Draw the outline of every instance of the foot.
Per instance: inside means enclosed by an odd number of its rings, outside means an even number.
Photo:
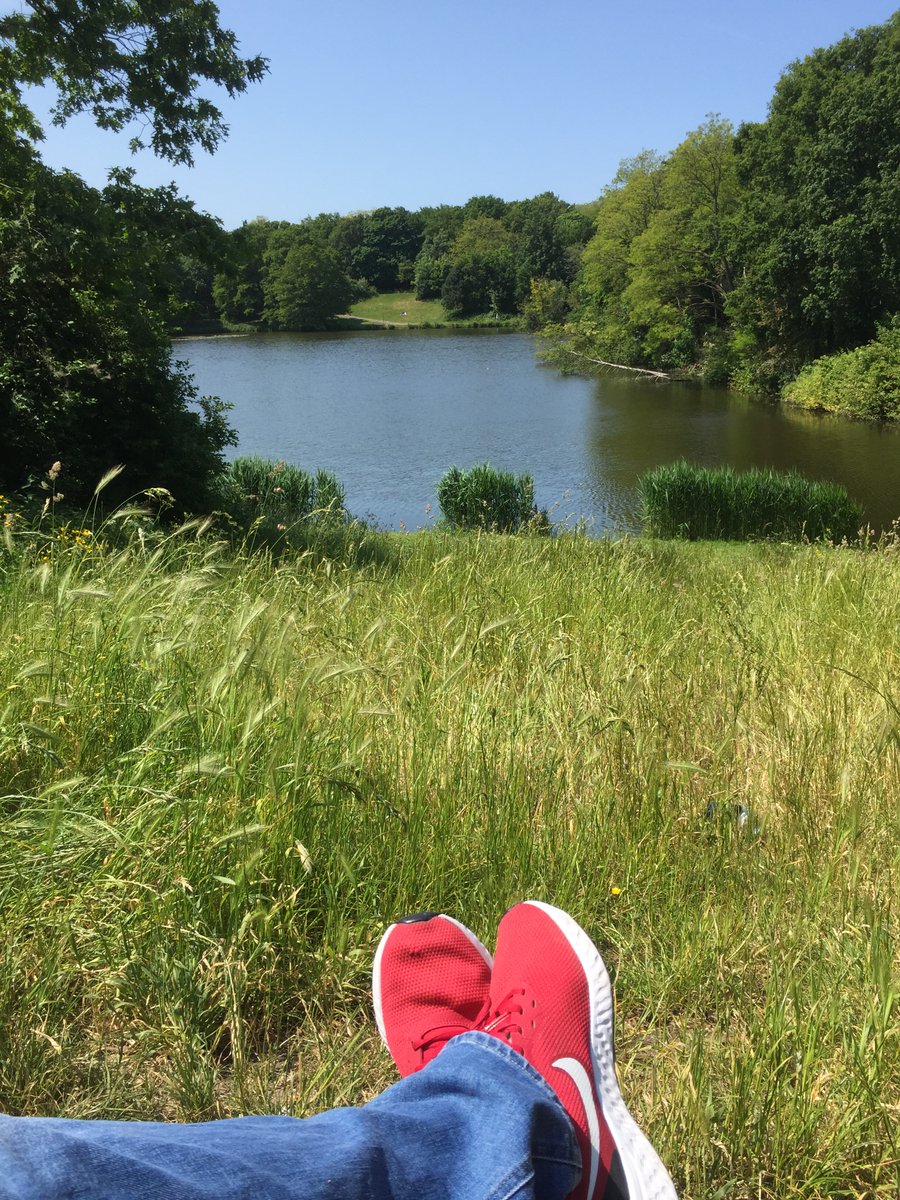
[[[473,1029],[479,1015],[483,1015],[488,997],[492,961],[489,952],[469,929],[449,916],[426,912],[409,916],[390,926],[381,939],[373,963],[373,1002],[378,1029],[402,1077],[418,1071],[442,1049],[451,1036]]]
[[[511,1045],[540,1073],[555,1092],[574,1125],[582,1155],[582,1177],[571,1197],[577,1200],[677,1200],[674,1187],[660,1159],[627,1110],[618,1087],[614,1064],[613,1037],[613,998],[609,978],[601,956],[580,926],[562,910],[531,900],[509,909],[500,924],[491,984],[489,1016],[479,1027]]]

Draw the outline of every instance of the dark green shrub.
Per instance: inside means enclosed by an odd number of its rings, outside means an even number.
[[[347,519],[344,488],[333,474],[320,470],[313,474],[281,461],[276,462],[259,456],[243,456],[228,464],[220,479],[219,503],[240,525],[248,526],[258,521],[286,527],[298,522],[339,523]]]
[[[703,468],[682,462],[660,467],[643,475],[638,482],[646,530],[653,536],[695,539],[730,539],[775,538],[793,540],[829,538],[834,541],[855,537],[862,522],[862,509],[838,483],[809,481],[795,472],[753,469],[739,473],[730,468]]]
[[[708,385],[726,387],[741,364],[739,353],[730,332],[722,329],[709,330],[703,342],[701,360],[703,382]]]
[[[214,254],[218,228],[168,188],[146,189],[134,184],[128,172],[114,172],[104,190],[93,189],[71,172],[53,172],[38,160],[23,141],[0,139],[0,461],[0,482],[4,491],[27,487],[61,460],[65,501],[78,507],[90,503],[97,480],[118,463],[125,467],[102,497],[111,506],[150,487],[165,487],[174,495],[178,513],[206,511],[211,501],[210,486],[224,465],[224,448],[237,439],[227,420],[227,406],[210,397],[198,397],[192,378],[174,358],[167,320],[176,313],[180,246],[193,245]]]
[[[437,496],[444,517],[452,527],[464,529],[479,529],[503,532],[515,532],[525,527],[549,527],[546,514],[537,510],[534,503],[534,487],[532,475],[526,474],[518,475],[495,469],[486,463],[474,465],[466,472],[453,465],[437,484]]]

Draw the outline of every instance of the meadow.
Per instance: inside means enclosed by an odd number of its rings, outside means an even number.
[[[355,303],[349,311],[350,318],[367,323],[382,323],[399,327],[432,327],[447,326],[455,328],[490,327],[505,326],[513,329],[522,327],[519,318],[508,314],[487,313],[464,317],[457,317],[449,314],[440,300],[417,300],[414,291],[380,293]],[[336,322],[341,326],[342,318],[335,318]]]
[[[380,293],[356,303],[350,310],[351,315],[366,320],[401,325],[429,323],[434,324],[448,323],[450,320],[440,300],[421,301],[417,300],[413,291]]]
[[[281,559],[227,544],[197,524],[164,533],[136,514],[103,527],[8,534],[0,556],[0,911],[0,1110],[19,1114],[197,1119],[251,1112],[307,1113],[372,1097],[395,1078],[369,1009],[370,961],[385,922],[426,907],[461,917],[489,944],[504,909],[521,898],[543,898],[571,911],[600,945],[615,981],[620,1075],[625,1098],[665,1159],[683,1198],[895,1197],[900,1189],[900,918],[900,554],[891,542],[874,549],[448,534],[385,535],[360,527],[310,534],[306,548]]]

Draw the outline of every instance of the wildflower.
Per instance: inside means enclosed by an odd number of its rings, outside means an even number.
[[[277,486],[272,489],[273,493],[283,494],[284,490],[281,486]]]
[[[145,490],[142,494],[155,503],[163,510],[173,506],[175,502],[175,498],[169,490],[163,487],[152,487]]]
[[[55,481],[61,472],[62,466],[60,461],[56,459],[48,471],[48,477],[51,481]]]
[[[277,530],[280,531],[285,531],[286,529],[286,525],[282,523],[278,523],[277,526]]]
[[[610,886],[610,894],[615,897],[620,895],[622,891],[621,887],[615,886]]]

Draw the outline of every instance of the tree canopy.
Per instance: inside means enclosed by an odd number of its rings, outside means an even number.
[[[734,303],[735,314],[759,339],[795,366],[817,355],[862,344],[874,336],[878,324],[900,309],[900,69],[900,12],[882,25],[863,29],[793,65],[778,82],[766,122],[743,126],[738,135],[735,154],[744,195],[736,245],[744,270]]]
[[[646,150],[626,162],[597,202],[594,233],[586,247],[575,286],[575,310],[561,336],[562,343],[587,355],[627,365],[702,371],[708,379],[776,389],[812,359],[869,344],[900,309],[900,15],[880,25],[860,30],[790,66],[779,81],[765,121],[732,129],[728,122],[712,115],[666,157]]]
[[[89,110],[99,127],[119,131],[140,120],[149,131],[149,143],[142,132],[131,139],[134,149],[148,144],[156,154],[177,163],[192,163],[195,145],[211,153],[228,132],[219,108],[200,92],[203,83],[222,86],[232,97],[263,77],[268,65],[263,57],[240,58],[234,33],[220,26],[217,5],[209,0],[155,0],[151,5],[137,0],[29,0],[25,11],[0,16],[0,85],[6,110],[6,122],[14,121],[21,131],[33,137],[38,133],[37,124],[22,101],[22,85],[52,83],[58,91],[53,120],[61,124],[77,113]]]
[[[129,171],[112,171],[106,189],[90,188],[72,172],[53,172],[41,162],[35,147],[42,133],[23,100],[24,85],[47,82],[57,86],[56,122],[86,110],[105,128],[120,129],[141,121],[154,151],[174,162],[190,163],[194,146],[212,151],[226,131],[220,110],[201,93],[204,83],[221,86],[234,95],[264,74],[263,58],[240,59],[234,34],[219,25],[217,6],[204,0],[34,0],[22,11],[0,17],[0,248],[4,265],[0,285],[0,408],[5,437],[0,455],[0,479],[7,489],[23,486],[61,459],[69,500],[85,498],[103,473],[120,462],[127,466],[114,487],[120,495],[156,485],[170,488],[183,508],[207,504],[211,480],[222,465],[222,450],[233,439],[221,403],[197,397],[192,381],[171,359],[169,324],[179,308],[185,263],[220,259],[226,246],[219,223],[198,213],[171,188],[139,188]]]

